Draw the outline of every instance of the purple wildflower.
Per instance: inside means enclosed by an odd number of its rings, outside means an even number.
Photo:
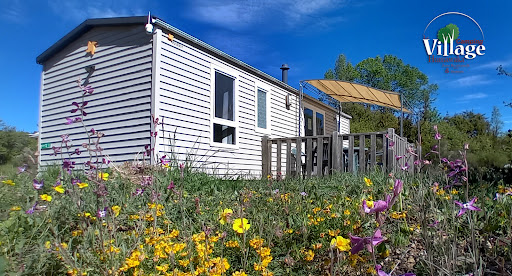
[[[144,191],[143,189],[139,188],[137,188],[134,193],[131,194],[135,196],[141,195]]]
[[[75,162],[73,161],[68,160],[70,159],[66,159],[62,162],[62,166],[63,170],[64,170],[69,174],[71,174],[71,168],[72,170],[75,166]]]
[[[175,189],[175,185],[173,181],[171,179],[170,183],[167,188],[169,190],[174,190]]]
[[[99,209],[101,210],[98,210],[97,215],[97,217],[102,218],[104,218],[106,216],[108,208],[106,206],[103,210]]]
[[[71,104],[77,108],[72,109],[71,112],[72,113],[76,113],[79,109],[83,116],[87,116],[87,112],[84,111],[85,106],[89,103],[86,101],[85,101],[80,105],[79,103],[75,102],[74,102]]]
[[[300,195],[304,197],[306,197],[308,194],[305,192],[301,192]]]
[[[34,189],[38,190],[42,189],[42,188],[44,184],[44,180],[38,181],[37,179],[33,179],[33,185]]]
[[[396,179],[395,182],[393,189],[393,193],[395,197],[397,196],[402,192],[403,188],[403,183],[400,179]]]
[[[105,158],[102,158],[102,163],[105,164],[109,164],[111,161]]]
[[[361,238],[362,237],[353,236],[349,234],[352,246],[351,250],[351,254],[356,254],[362,250],[363,250],[365,245],[366,245],[368,251],[372,253],[372,248],[383,242],[386,239],[382,237],[381,230],[377,229],[373,236]]]
[[[461,207],[457,216],[458,217],[459,217],[469,210],[476,211],[481,211],[481,209],[475,206],[474,205],[477,199],[477,197],[474,197],[472,200],[464,204],[458,201],[454,201],[454,203]]]
[[[85,86],[87,87],[83,87],[82,90],[84,91],[84,95],[87,93],[92,94],[94,90],[91,86]]]
[[[152,176],[143,176],[142,175],[141,186],[145,187],[143,186],[151,186],[153,182],[153,180]]]
[[[52,146],[53,154],[51,154],[56,156],[61,153],[62,148],[60,147],[58,147]]]
[[[18,174],[20,174],[26,171],[26,170],[28,166],[29,165],[25,164],[22,166],[17,168],[18,170]]]
[[[401,166],[401,170],[406,171],[409,169],[409,166],[407,162],[406,162],[404,166]]]
[[[435,221],[427,226],[431,227],[435,227],[434,228],[438,226],[436,225],[438,225],[440,221],[436,220],[433,220]]]
[[[27,214],[33,214],[38,203],[39,202],[35,202],[34,205],[25,212]]]
[[[388,206],[388,202],[386,201],[381,200],[375,201],[372,208],[369,208],[366,202],[366,200],[363,200],[362,205],[363,208],[365,213],[371,214],[372,213],[379,213],[384,211],[387,210]]]

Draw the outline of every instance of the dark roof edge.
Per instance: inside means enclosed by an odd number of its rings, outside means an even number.
[[[147,22],[147,16],[134,16],[130,17],[104,18],[88,19],[86,20],[63,37],[36,58],[36,62],[41,65],[55,54],[60,51],[65,47],[71,42],[94,27],[102,26],[115,25],[124,25],[143,24]]]

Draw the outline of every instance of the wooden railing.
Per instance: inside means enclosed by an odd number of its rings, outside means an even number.
[[[406,139],[395,134],[391,127],[388,131],[364,133],[340,134],[336,132],[330,135],[282,138],[270,138],[266,135],[262,139],[262,176],[273,175],[282,175],[287,177],[301,175],[305,177],[310,177],[314,175],[321,176],[337,172],[363,172],[369,170],[379,169],[388,172],[404,169],[408,171],[413,171],[414,155],[408,153],[408,148],[412,148],[412,144],[408,143]],[[395,158],[398,156],[405,156],[402,158]],[[408,168],[404,168],[407,162]]]

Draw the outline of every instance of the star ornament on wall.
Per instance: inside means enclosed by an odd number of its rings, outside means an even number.
[[[96,48],[97,44],[97,42],[95,41],[88,41],[87,50],[86,48],[86,53],[91,53],[89,54],[94,55],[95,53]]]

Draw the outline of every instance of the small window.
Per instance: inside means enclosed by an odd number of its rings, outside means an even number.
[[[218,143],[231,144],[236,144],[235,135],[235,128],[219,124],[214,123],[213,125],[214,129],[213,134],[214,132],[214,136],[213,138],[214,142]]]
[[[318,113],[317,111],[316,116],[316,135],[323,135],[324,133],[324,115],[322,113]]]
[[[215,74],[214,106],[213,107],[214,111],[213,126],[213,142],[234,145],[236,144],[236,130],[234,97],[235,99],[234,91],[235,79],[231,77],[216,71]]]
[[[259,128],[266,129],[267,127],[267,93],[264,89],[258,88],[257,93],[257,125]]]
[[[313,110],[309,109],[310,108],[306,108],[304,109],[305,127],[305,136],[312,136],[314,135],[313,118],[314,120],[313,114],[314,114]]]
[[[233,108],[234,92],[234,79],[222,74],[218,72],[215,72],[215,117],[232,121],[234,121],[234,112]]]

